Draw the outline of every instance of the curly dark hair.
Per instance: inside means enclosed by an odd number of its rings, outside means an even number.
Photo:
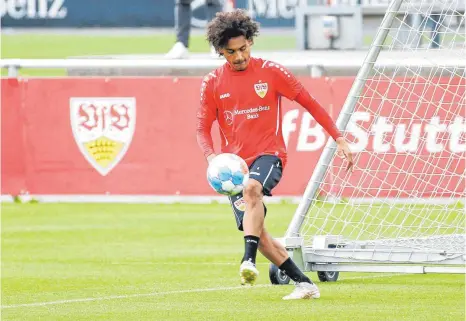
[[[217,13],[215,18],[207,25],[207,41],[213,46],[218,53],[220,49],[225,47],[230,39],[239,36],[244,36],[247,40],[251,40],[259,34],[259,23],[251,19],[246,10],[241,9],[237,9],[231,12],[221,12]]]

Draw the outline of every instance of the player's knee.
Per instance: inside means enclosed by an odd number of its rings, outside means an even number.
[[[262,197],[262,186],[259,182],[254,180],[250,180],[243,190],[243,195],[245,202],[252,205],[256,203],[261,201]]]

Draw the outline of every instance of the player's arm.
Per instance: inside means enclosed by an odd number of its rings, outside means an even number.
[[[332,138],[336,141],[343,136],[330,116],[327,112],[317,100],[313,97],[310,94],[305,88],[302,88],[300,92],[297,95],[294,100],[306,109],[313,117],[328,133]]]
[[[212,86],[212,80],[207,77],[203,80],[201,87],[200,100],[200,104],[198,108],[197,115],[197,140],[198,144],[207,160],[210,161],[215,155],[213,146],[213,142],[211,132],[212,125],[216,118],[216,106],[215,104]]]
[[[348,163],[347,170],[351,170],[353,166],[353,157],[348,144],[345,139],[328,113],[316,99],[309,94],[309,93],[294,75],[284,68],[273,68],[278,84],[277,88],[281,94],[291,100],[295,101],[305,108],[313,117],[329,134],[337,143],[337,153],[347,159]]]

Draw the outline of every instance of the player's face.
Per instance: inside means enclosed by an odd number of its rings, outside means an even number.
[[[246,69],[248,65],[250,56],[250,52],[252,41],[248,40],[243,36],[238,36],[240,37],[231,38],[225,48],[221,48],[221,52],[233,69],[237,71],[242,71]]]

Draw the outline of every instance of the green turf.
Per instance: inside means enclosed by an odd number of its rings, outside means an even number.
[[[140,54],[157,54],[166,53],[171,47],[175,40],[174,35],[167,34],[132,36],[126,35],[122,36],[114,35],[89,35],[31,34],[1,34],[1,58],[6,59],[14,58],[31,59],[58,59],[72,57],[99,55]],[[273,35],[268,33],[255,38],[254,50],[261,51],[271,51],[296,50],[296,39],[294,35]],[[66,69],[28,69],[19,71],[21,76],[66,76]],[[190,52],[209,52],[209,47],[203,35],[193,35],[190,40]],[[371,37],[364,37],[365,46],[371,43]],[[7,71],[2,69],[2,76],[7,75]]]
[[[19,58],[26,59],[47,59],[99,55],[140,54],[158,54],[165,53],[172,47],[176,37],[172,34],[136,35],[110,35],[42,34],[34,33],[32,34],[1,34],[1,59]],[[267,33],[255,38],[254,50],[263,51],[296,50],[296,38],[293,34],[283,35],[275,35]],[[21,76],[66,76],[66,69],[28,69],[19,71]],[[195,53],[210,51],[204,35],[192,35],[190,42],[190,51]],[[454,41],[460,43],[464,42],[447,33],[442,44],[447,48],[449,42]],[[373,39],[370,35],[366,35],[363,40],[365,46],[370,45]],[[386,41],[385,45],[389,45],[394,39],[391,35]],[[7,71],[2,69],[2,76],[7,75]],[[424,43],[428,40],[424,34]]]
[[[87,36],[81,35],[56,35],[50,34],[44,35],[26,34],[8,35],[2,34],[1,38],[2,42],[2,47],[1,52],[2,58],[65,58],[75,56],[97,55],[120,54],[153,54],[164,53],[168,51],[174,43],[175,39],[173,35],[151,35],[133,36],[91,35]],[[296,42],[294,36],[274,35],[262,35],[256,39],[254,46],[255,50],[282,50],[295,48]],[[193,35],[190,40],[190,52],[209,52],[208,44],[202,35]]]
[[[3,59],[13,58],[34,59],[48,58],[48,59],[98,55],[139,54],[159,54],[168,52],[175,40],[174,35],[153,35],[133,36],[91,35],[87,36],[81,35],[61,35],[23,34],[9,35],[1,34],[1,55]],[[294,36],[278,35],[267,35],[256,38],[254,50],[289,50],[296,47],[296,41]],[[30,69],[21,71],[22,76],[64,76],[67,72],[63,69],[39,70]],[[192,35],[190,42],[190,52],[209,52],[209,47],[203,35]],[[6,75],[6,71],[2,71],[2,75]]]
[[[109,204],[2,204],[2,320],[464,320],[465,314],[464,275],[395,275],[342,273],[337,283],[318,283],[322,294],[321,299],[310,301],[282,301],[281,297],[293,290],[292,286],[270,286],[267,273],[268,265],[261,255],[258,259],[258,266],[261,274],[256,288],[238,288],[238,268],[243,249],[242,235],[235,230],[233,214],[229,205],[131,205]],[[293,205],[270,205],[266,224],[274,236],[282,236],[295,208]],[[57,301],[53,304],[34,306],[13,306],[21,304],[39,303]],[[310,277],[317,279],[313,272]]]

